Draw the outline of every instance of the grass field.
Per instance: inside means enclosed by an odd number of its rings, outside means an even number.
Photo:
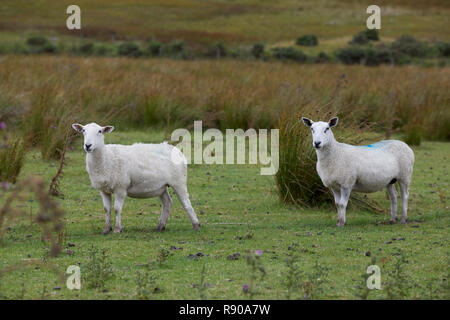
[[[307,283],[312,298],[355,299],[358,291],[355,287],[364,286],[362,275],[375,255],[381,269],[382,290],[370,292],[369,298],[386,298],[388,290],[393,298],[449,298],[448,283],[449,255],[448,227],[450,222],[448,201],[450,144],[443,142],[426,142],[415,149],[416,161],[410,195],[408,225],[388,225],[389,202],[384,191],[372,196],[386,209],[384,214],[350,210],[347,216],[347,225],[343,228],[335,227],[337,214],[334,208],[305,209],[282,205],[279,200],[273,177],[260,176],[258,167],[247,165],[193,165],[189,167],[188,184],[192,202],[202,225],[201,231],[193,231],[187,215],[176,198],[166,231],[159,233],[154,231],[159,217],[160,199],[140,200],[127,199],[122,219],[125,230],[120,234],[101,235],[104,219],[100,195],[90,185],[80,140],[76,140],[73,151],[69,153],[61,189],[65,196],[65,200],[58,200],[66,213],[62,255],[56,258],[46,258],[48,243],[41,242],[40,229],[27,219],[21,220],[9,229],[0,248],[0,268],[37,259],[44,259],[64,272],[69,265],[81,265],[82,289],[70,291],[56,281],[56,275],[44,268],[29,267],[11,272],[0,278],[0,297],[34,299],[48,298],[59,299],[195,299],[203,297],[214,299],[237,299],[250,298],[243,291],[243,285],[251,282],[252,275],[259,278],[259,272],[251,272],[244,257],[249,250],[263,250],[259,260],[267,273],[263,280],[255,279],[259,292],[252,297],[268,299],[286,299],[287,289],[285,284],[287,277],[286,255],[293,252],[289,247],[296,243],[295,265],[303,271],[303,284]],[[96,289],[89,289],[85,281],[89,274],[89,251],[91,247],[108,250],[106,262],[111,263],[113,276]],[[32,173],[49,181],[56,171],[58,162],[44,162],[37,149],[28,153],[19,181]],[[125,131],[118,129],[106,138],[106,143],[160,142],[165,134],[159,131]],[[393,276],[396,263],[402,256],[408,261],[401,265],[401,275]],[[306,294],[304,289],[292,289],[291,298],[302,298]],[[37,212],[37,203],[31,199],[24,205]],[[149,282],[143,281],[141,276],[147,273],[155,278]],[[7,193],[0,191],[0,204],[4,201]],[[228,256],[240,253],[238,260],[229,260]],[[204,265],[204,282],[200,281]],[[166,249],[170,254],[166,257],[162,249]],[[401,279],[402,285],[397,284],[394,279]],[[144,295],[142,287],[148,289]]]
[[[149,1],[97,0],[93,1],[81,0],[77,2],[82,11],[82,31],[69,32],[65,26],[67,6],[74,3],[67,0],[57,1],[43,0],[30,2],[21,0],[3,0],[0,9],[0,31],[3,38],[16,38],[28,33],[39,32],[50,36],[83,37],[111,40],[125,39],[148,40],[155,37],[163,41],[181,39],[192,45],[203,45],[220,41],[232,45],[241,44],[245,45],[261,42],[272,44],[279,42],[292,42],[302,34],[316,34],[320,40],[326,40],[323,50],[347,43],[347,38],[364,29],[367,17],[366,8],[373,3],[369,1],[308,0],[304,1],[288,0],[267,0],[263,1],[253,0],[236,1],[222,0],[205,1],[193,0],[157,0]],[[386,39],[398,37],[403,34],[410,34],[420,39],[427,40],[439,39],[445,41],[450,39],[448,28],[448,17],[450,6],[448,1],[428,1],[426,5],[419,1],[397,1],[379,1],[378,5],[382,8],[382,22],[381,37]]]
[[[429,53],[414,58],[415,65],[387,64],[376,67],[335,64],[336,49],[346,47],[354,35],[366,28],[367,7],[372,1],[340,0],[132,0],[78,0],[82,13],[82,31],[66,30],[66,7],[74,2],[66,0],[1,0],[0,9],[0,159],[0,182],[0,299],[358,299],[450,299],[449,202],[450,113],[449,68],[444,56],[438,56],[438,41],[450,41],[449,25],[450,1],[381,0],[380,43],[366,45],[381,48],[406,33],[424,42]],[[44,179],[45,190],[58,169],[58,162],[71,122],[111,124],[117,129],[105,139],[107,143],[160,142],[167,139],[174,128],[192,129],[194,120],[203,120],[203,128],[279,128],[300,115],[322,120],[340,116],[336,134],[369,143],[368,139],[396,138],[415,145],[416,162],[410,193],[408,225],[388,225],[390,203],[385,191],[368,196],[384,212],[372,212],[350,205],[345,228],[336,228],[337,209],[324,203],[315,208],[285,204],[280,199],[274,177],[262,176],[257,165],[189,165],[188,189],[202,228],[194,231],[176,196],[165,232],[155,232],[161,209],[160,199],[126,199],[122,219],[124,232],[103,236],[104,216],[101,195],[91,187],[85,168],[85,155],[79,138],[70,146],[59,189],[65,198],[54,198],[64,211],[65,228],[58,235],[63,252],[55,258],[36,221],[24,216],[5,228],[3,205],[13,192],[14,172],[19,172],[18,186],[32,174]],[[254,57],[250,52],[255,43],[264,44],[266,50],[292,46],[313,58],[323,51],[335,58],[322,64],[313,59],[306,64]],[[157,39],[166,47],[168,55],[147,54],[134,58],[117,57],[121,45],[136,42],[147,51],[150,40]],[[82,290],[70,290],[58,280],[55,270],[64,273],[70,265],[80,265]],[[373,263],[381,267],[381,290],[365,291],[366,268]],[[39,210],[39,194],[13,203],[15,207],[35,215]],[[297,37],[314,33],[320,42],[316,47],[296,46]],[[53,51],[28,50],[40,36],[47,37]],[[237,56],[204,55],[221,44]],[[185,56],[169,54],[179,39],[186,43]],[[84,45],[93,43],[103,54],[76,51]],[[26,150],[24,165],[21,171],[22,155]],[[299,140],[295,131],[290,138]]]

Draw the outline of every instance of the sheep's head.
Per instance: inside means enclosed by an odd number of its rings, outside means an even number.
[[[302,117],[303,123],[311,129],[313,141],[313,147],[317,149],[323,148],[332,141],[334,140],[333,134],[330,128],[336,126],[338,122],[338,118],[336,117],[332,118],[329,122],[324,122],[320,121],[318,122],[314,122],[308,118]]]
[[[89,153],[99,148],[103,147],[104,143],[104,134],[112,132],[115,128],[112,126],[107,126],[103,127],[95,123],[91,123],[83,126],[83,125],[75,123],[76,124],[72,124],[72,128],[78,132],[84,134],[84,150]]]

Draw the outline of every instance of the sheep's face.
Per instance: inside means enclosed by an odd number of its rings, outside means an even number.
[[[312,133],[313,147],[317,149],[321,149],[328,145],[334,138],[331,128],[337,125],[338,119],[337,117],[333,118],[328,122],[323,122],[321,121],[317,122],[313,122],[312,120],[303,117],[302,120],[306,126],[310,127]]]
[[[73,129],[80,133],[82,133],[84,137],[84,150],[88,153],[90,153],[97,149],[102,147],[104,144],[104,134],[114,131],[114,126],[107,126],[103,127],[95,123],[91,123],[86,125],[76,124],[72,125]]]

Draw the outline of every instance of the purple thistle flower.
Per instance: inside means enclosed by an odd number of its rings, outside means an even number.
[[[7,126],[5,122],[3,121],[1,122],[0,123],[0,130],[5,130]]]
[[[243,287],[243,291],[244,293],[248,293],[249,289],[249,285],[248,284],[244,284]]]
[[[1,186],[3,190],[7,190],[8,188],[8,183],[6,181],[2,181],[4,182],[1,182]]]
[[[255,255],[257,256],[261,256],[263,253],[263,251],[261,250],[255,250]]]

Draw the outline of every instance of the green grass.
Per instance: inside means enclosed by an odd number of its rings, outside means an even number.
[[[57,277],[47,269],[30,267],[8,273],[0,281],[0,298],[109,299],[131,299],[138,298],[137,271],[144,272],[147,264],[160,292],[151,296],[156,299],[196,299],[201,296],[196,285],[200,283],[202,267],[205,266],[204,282],[208,284],[203,293],[209,299],[244,299],[243,284],[249,282],[250,270],[243,258],[248,250],[261,249],[263,253],[261,260],[268,274],[260,284],[261,294],[254,297],[268,299],[283,299],[287,291],[283,285],[286,269],[284,259],[291,244],[295,241],[300,248],[298,266],[308,274],[316,262],[330,270],[323,291],[317,298],[355,299],[355,285],[362,285],[361,276],[372,259],[364,255],[368,251],[377,256],[382,275],[382,287],[388,280],[386,273],[394,268],[397,250],[401,250],[409,262],[404,266],[409,285],[408,298],[426,298],[426,286],[429,282],[437,289],[439,279],[447,277],[449,264],[448,247],[449,209],[448,204],[450,143],[438,142],[426,142],[415,148],[416,162],[410,194],[408,225],[388,225],[389,202],[384,191],[372,195],[386,210],[385,214],[349,211],[345,228],[336,228],[337,211],[331,207],[309,210],[283,205],[279,201],[273,177],[260,176],[258,167],[247,165],[193,165],[189,167],[188,185],[192,203],[202,225],[201,230],[196,232],[175,196],[171,215],[165,231],[160,233],[154,231],[159,219],[160,199],[126,200],[122,217],[124,231],[120,234],[101,235],[104,219],[101,197],[91,186],[85,168],[85,157],[80,140],[75,140],[73,152],[69,152],[61,188],[66,199],[58,200],[66,212],[63,253],[59,257],[47,260],[64,272],[69,265],[81,263],[82,289],[71,291],[57,282]],[[8,231],[0,248],[0,268],[44,257],[48,246],[40,241],[40,228],[23,218]],[[106,249],[114,274],[100,289],[88,289],[83,279],[88,261],[89,248],[93,245],[100,249]],[[37,174],[48,182],[57,169],[57,162],[43,162],[39,150],[32,150],[27,156],[19,181],[31,174]],[[158,142],[164,139],[164,132],[117,131],[107,137],[107,143]],[[155,262],[160,249],[168,249],[171,255],[161,264]],[[369,298],[385,298],[385,292],[370,292]],[[228,256],[238,252],[241,256],[240,260],[227,260]],[[205,255],[196,260],[186,258],[199,252]],[[36,201],[24,203],[37,212]],[[0,191],[0,204],[5,200],[5,192]],[[441,293],[439,298],[448,298],[448,292]],[[171,246],[182,247],[182,250],[170,250]],[[67,249],[73,250],[73,255],[66,254]],[[61,290],[52,289],[61,285]],[[69,242],[76,246],[67,247]]]

